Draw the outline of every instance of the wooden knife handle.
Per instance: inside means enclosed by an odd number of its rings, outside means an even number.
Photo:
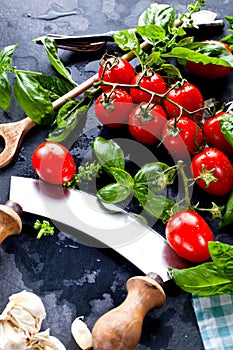
[[[148,311],[155,307],[159,308],[163,306],[165,302],[165,294],[161,286],[158,282],[148,275],[144,277],[142,276],[130,278],[127,282],[126,286],[128,293],[126,298],[122,304],[116,308],[111,310],[98,319],[93,328],[92,335],[94,350],[134,350],[139,342],[141,335],[143,320]]]

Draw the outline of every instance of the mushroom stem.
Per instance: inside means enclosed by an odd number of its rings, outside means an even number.
[[[21,215],[23,210],[22,209],[20,205],[12,201],[8,201],[5,205],[0,205],[0,245],[8,236],[13,235],[15,235],[20,233],[22,229],[22,222],[20,216]]]

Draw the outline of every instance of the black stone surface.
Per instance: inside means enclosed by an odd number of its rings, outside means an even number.
[[[123,301],[126,295],[125,284],[129,277],[141,274],[133,265],[110,249],[99,249],[86,246],[74,241],[58,230],[53,237],[36,240],[36,234],[32,226],[36,218],[32,215],[23,214],[23,231],[20,236],[8,238],[0,247],[0,312],[5,307],[9,296],[22,290],[32,291],[41,297],[46,307],[47,316],[42,329],[50,328],[51,334],[58,337],[69,350],[74,350],[78,348],[71,335],[71,323],[78,316],[83,315],[90,329],[101,315]],[[0,48],[18,43],[14,58],[14,64],[19,68],[38,71],[48,74],[55,74],[42,47],[33,43],[32,39],[48,33],[71,34],[83,34],[101,32],[132,27],[137,23],[138,16],[153,2],[149,0],[99,0],[89,1],[85,0],[35,1],[2,0],[0,15]],[[141,339],[136,350],[202,350],[203,347],[191,302],[191,296],[183,292],[169,281],[164,287],[167,295],[166,305],[158,310],[153,310],[146,316]],[[35,126],[25,137],[20,152],[14,162],[0,171],[0,202],[3,203],[8,199],[10,175],[32,177],[36,177],[30,163],[34,148],[46,138],[48,129]],[[74,79],[79,83],[92,76],[96,69],[96,63],[101,57],[104,51],[94,54],[81,54],[65,51],[59,51],[60,56],[67,67],[71,70]],[[205,98],[215,97],[220,101],[231,101],[233,88],[232,73],[229,77],[216,83],[191,78],[201,89]],[[89,117],[85,128],[89,131],[78,140],[73,151],[77,162],[81,161],[93,140],[99,132],[93,113],[90,109]],[[232,1],[208,0],[207,8],[217,12],[219,18],[232,14]],[[21,120],[24,116],[14,98],[7,112],[0,111],[0,123]],[[218,233],[212,223],[217,238],[229,243],[232,226]],[[188,1],[177,1],[171,1],[177,12],[185,12]],[[224,33],[214,33],[215,39],[227,33],[227,24]],[[163,225],[158,228],[163,233]]]

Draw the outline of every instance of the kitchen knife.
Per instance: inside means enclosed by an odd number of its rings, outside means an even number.
[[[180,258],[169,246],[164,238],[150,227],[115,205],[111,205],[106,208],[99,202],[96,196],[79,190],[65,189],[61,186],[51,185],[42,181],[28,178],[12,176],[10,187],[10,200],[19,204],[24,211],[49,218],[54,221],[59,229],[71,235],[74,239],[96,247],[110,247],[123,256],[147,275],[129,278],[126,285],[128,293],[123,303],[116,308],[111,310],[98,319],[92,330],[93,350],[134,350],[139,342],[142,330],[143,319],[150,309],[163,306],[166,299],[162,284],[170,278],[167,272],[167,267],[184,268],[189,266],[187,262]]]
[[[84,244],[102,248],[107,246],[113,249],[124,257],[146,274],[153,271],[159,274],[164,281],[170,279],[167,270],[168,266],[178,268],[183,268],[188,267],[188,263],[179,257],[170,247],[162,236],[153,229],[118,207],[112,204],[106,208],[101,204],[96,196],[79,190],[69,189],[65,189],[61,186],[57,186],[51,185],[42,181],[28,178],[11,176],[10,189],[10,200],[20,204],[23,209],[23,211],[50,218],[55,224],[57,228]]]

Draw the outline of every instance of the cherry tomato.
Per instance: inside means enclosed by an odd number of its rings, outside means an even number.
[[[158,94],[163,94],[165,93],[167,89],[166,84],[164,80],[158,73],[150,71],[145,71],[147,72],[141,72],[134,76],[134,77],[131,82],[132,86],[133,85],[139,84],[141,87]],[[161,101],[160,97],[154,96],[154,97],[152,101],[151,100],[151,94],[141,90],[134,88],[130,88],[130,94],[132,97],[133,101],[135,104],[139,104],[142,102],[146,102],[157,103]]]
[[[185,117],[181,117],[176,124],[176,118],[173,118],[168,121],[163,129],[162,134],[163,143],[164,145],[172,156],[183,159],[188,155],[193,156],[197,152],[198,152],[204,141],[203,133],[200,127],[194,121],[190,119]]]
[[[193,112],[204,107],[204,102],[203,97],[199,89],[195,86],[188,82],[186,82],[179,87],[174,87],[167,95],[167,99],[171,100],[188,111]],[[174,105],[173,103],[165,99],[164,102],[164,107],[167,114],[169,118],[175,117],[179,117],[181,112],[179,107]],[[202,119],[203,111],[199,111],[191,115],[184,111],[182,113],[182,117],[187,117],[199,121]]]
[[[66,183],[72,179],[76,171],[76,167],[72,156],[68,150],[61,144],[54,142],[42,142],[35,150],[32,156],[32,165],[38,176],[43,180],[50,183],[55,184],[62,184]]]
[[[216,148],[208,147],[199,153],[192,158],[191,168],[194,179],[201,176],[203,177],[196,180],[197,185],[201,187],[205,191],[213,195],[220,196],[225,195],[232,191],[233,187],[233,168],[231,163],[228,157],[222,152]]]
[[[179,256],[187,260],[194,262],[204,262],[210,258],[208,247],[208,241],[214,241],[214,237],[212,232],[210,228],[203,218],[197,213],[190,210],[182,210],[171,217],[168,221],[166,225],[165,232],[166,238],[169,244]]]
[[[226,139],[221,129],[221,122],[223,119],[229,119],[229,123],[232,120],[233,116],[230,114],[226,112],[219,112],[212,117],[206,120],[203,126],[204,135],[207,141],[207,144],[212,147],[215,147],[219,149],[228,156],[233,157],[233,148],[229,142]]]
[[[130,132],[134,139],[142,143],[147,144],[153,144],[157,142],[161,139],[162,130],[167,120],[166,115],[163,109],[160,105],[154,105],[143,103],[142,104],[134,108],[131,113],[129,117],[129,128]]]
[[[103,124],[111,128],[118,128],[123,126],[123,125],[128,123],[128,118],[130,113],[134,106],[132,102],[132,98],[126,91],[119,89],[115,89],[112,91],[103,92],[97,99],[95,105],[95,111],[97,119]]]
[[[102,62],[98,72],[98,80],[103,80],[107,82],[123,84],[130,84],[132,80],[135,75],[134,69],[130,63],[124,59],[120,57],[111,57]],[[101,88],[105,91],[109,90],[111,88],[108,86],[101,86]]]
[[[191,61],[187,61],[186,67],[190,73],[191,73],[198,76],[211,79],[215,79],[224,77],[230,74],[232,67],[228,66],[223,66],[214,64],[210,64],[196,63]],[[203,42],[205,42],[210,44],[212,43],[216,45],[219,45],[223,47],[232,54],[232,51],[228,45],[220,41],[216,40],[207,40]],[[213,56],[208,53],[207,54],[211,56],[211,57]]]

